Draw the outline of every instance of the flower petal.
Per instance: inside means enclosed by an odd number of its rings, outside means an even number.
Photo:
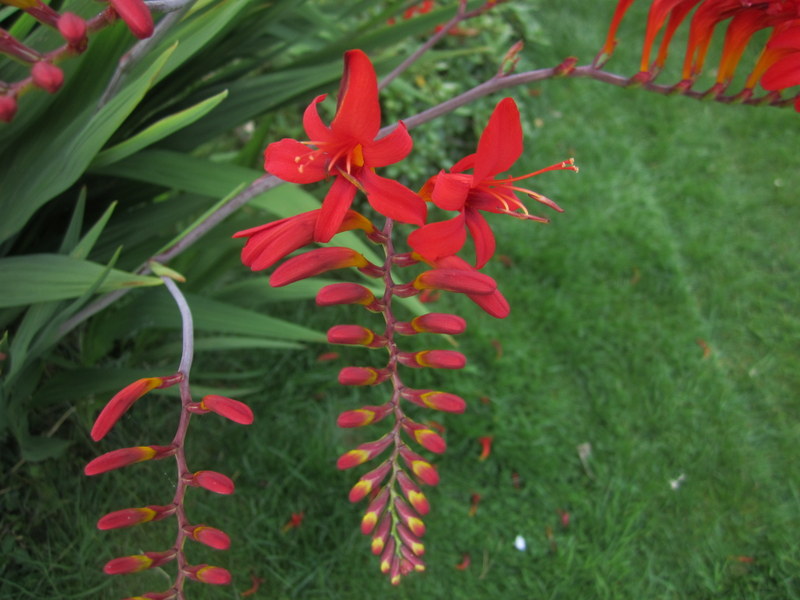
[[[408,243],[414,251],[430,261],[435,261],[443,257],[456,254],[463,246],[466,239],[466,235],[464,214],[462,213],[454,218],[445,221],[430,223],[412,232],[408,237]]]
[[[488,223],[478,210],[468,208],[465,213],[465,217],[466,225],[470,232],[475,244],[476,258],[476,268],[481,269],[494,254],[496,247],[495,239],[492,231]]]
[[[505,98],[497,104],[481,137],[478,144],[474,173],[475,181],[481,181],[489,177],[508,170],[524,151],[522,141],[523,137],[518,108],[512,98]]]
[[[356,187],[344,177],[337,176],[323,201],[322,208],[314,229],[314,241],[323,243],[329,241],[339,230],[347,212],[351,205],[356,193]]]
[[[360,181],[364,187],[370,205],[382,215],[400,222],[422,226],[425,222],[427,214],[427,207],[420,196],[405,186],[396,181],[378,176],[369,169],[364,169],[360,177]]]
[[[780,59],[767,70],[761,79],[760,83],[764,89],[771,90],[779,90],[796,85],[800,85],[800,52],[795,52],[788,55]]]
[[[318,113],[317,105],[325,99],[327,95],[323,94],[315,98],[309,105],[304,112],[303,119],[303,123],[304,129],[309,138],[313,142],[318,142],[328,140],[331,136],[331,132],[329,127],[323,123]]]
[[[379,131],[381,114],[378,99],[377,78],[372,64],[364,52],[356,49],[345,53],[345,65],[338,98],[338,102],[336,114],[331,124],[331,129],[335,131],[337,135],[348,135],[360,141],[372,141]]]
[[[270,144],[265,151],[265,160],[264,167],[267,172],[289,182],[301,184],[313,183],[324,179],[327,175],[325,161],[321,158],[314,160],[318,155],[318,151],[311,150],[305,145],[294,139],[286,138]]]
[[[435,205],[444,210],[462,210],[474,181],[478,181],[471,175],[466,174],[441,172],[436,177],[431,199]]]
[[[367,167],[382,167],[400,162],[409,154],[413,146],[413,141],[404,124],[401,121],[396,128],[389,134],[373,142],[363,146],[364,162]]]

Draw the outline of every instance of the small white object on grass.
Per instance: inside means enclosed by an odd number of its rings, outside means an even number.
[[[521,551],[525,551],[526,549],[526,542],[524,538],[520,535],[517,535],[514,541],[514,545],[517,550]]]
[[[672,490],[678,490],[687,477],[682,473],[675,479],[670,480],[669,483]]]

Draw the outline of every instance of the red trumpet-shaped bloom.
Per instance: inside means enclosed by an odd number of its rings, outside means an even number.
[[[477,151],[459,161],[447,172],[443,171],[427,182],[422,192],[439,208],[459,212],[455,218],[445,221],[427,224],[409,235],[409,243],[418,254],[431,261],[456,254],[465,243],[467,230],[475,241],[477,268],[482,268],[495,252],[494,235],[481,212],[487,212],[512,215],[518,218],[547,222],[544,218],[531,215],[516,194],[520,192],[556,210],[562,211],[554,202],[534,191],[517,186],[515,182],[552,170],[578,170],[570,160],[519,177],[497,178],[511,167],[523,152],[522,133],[519,111],[513,99],[505,98],[498,103],[479,141]]]
[[[376,175],[373,169],[396,163],[404,159],[412,149],[412,141],[404,125],[400,122],[391,134],[376,140],[381,120],[376,73],[367,55],[360,50],[352,50],[345,53],[345,66],[338,99],[337,111],[330,125],[325,125],[317,112],[317,104],[324,100],[324,94],[315,98],[305,111],[303,119],[304,128],[309,141],[302,142],[287,138],[269,145],[265,153],[265,170],[287,181],[302,184],[320,181],[328,177],[335,178],[323,202],[320,217],[315,223],[314,240],[318,242],[328,242],[338,230],[358,189],[364,191],[372,207],[385,216],[402,222],[421,225],[425,222],[426,208],[423,201],[413,192],[399,183]]]

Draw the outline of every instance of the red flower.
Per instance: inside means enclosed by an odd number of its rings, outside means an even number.
[[[534,191],[516,186],[517,181],[551,170],[577,170],[571,160],[519,177],[497,178],[499,174],[508,170],[522,154],[522,131],[518,109],[513,99],[505,98],[498,103],[479,141],[477,151],[459,161],[447,172],[442,171],[425,185],[422,193],[441,209],[458,211],[458,216],[446,221],[428,224],[409,234],[409,243],[415,251],[430,262],[456,254],[465,243],[467,229],[476,243],[476,268],[482,268],[495,252],[495,237],[480,211],[511,215],[518,218],[547,222],[544,218],[530,215],[525,206],[516,196],[517,192],[525,193],[531,198],[561,212],[554,202]],[[471,169],[472,175],[464,172]]]
[[[315,224],[314,241],[327,242],[337,232],[358,188],[364,191],[370,204],[382,215],[402,222],[423,225],[427,212],[424,202],[413,192],[399,183],[376,175],[374,169],[399,162],[407,156],[412,147],[412,140],[402,122],[386,137],[375,139],[380,129],[381,114],[378,99],[377,77],[369,58],[360,50],[352,50],[345,53],[345,66],[339,94],[337,110],[330,126],[324,125],[315,106],[324,99],[325,95],[316,97],[304,112],[303,124],[310,141],[303,142],[287,138],[269,145],[265,153],[265,169],[283,180],[302,184],[320,181],[329,176],[335,179],[324,200],[320,217]]]

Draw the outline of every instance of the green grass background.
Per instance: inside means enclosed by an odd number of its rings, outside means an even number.
[[[427,520],[428,573],[407,578],[397,590],[387,585],[357,528],[364,506],[350,506],[345,497],[357,474],[336,472],[334,458],[366,437],[333,427],[339,411],[381,401],[381,390],[349,390],[334,383],[343,364],[370,364],[365,351],[344,351],[341,362],[315,363],[322,346],[299,352],[202,357],[195,368],[221,373],[266,368],[269,394],[250,399],[258,420],[247,430],[208,416],[193,422],[189,441],[191,466],[234,474],[238,487],[234,497],[218,497],[192,490],[190,515],[231,533],[234,547],[224,554],[191,547],[191,559],[226,566],[236,577],[233,588],[189,587],[190,598],[241,598],[251,575],[265,579],[255,599],[477,598],[784,599],[800,597],[800,463],[796,446],[800,430],[800,329],[798,116],[791,110],[722,105],[615,88],[587,80],[558,80],[514,91],[531,134],[515,173],[527,172],[574,155],[581,174],[551,173],[530,181],[532,187],[555,199],[567,210],[547,226],[493,218],[503,259],[488,266],[512,305],[510,318],[495,322],[462,298],[448,298],[433,306],[467,316],[470,329],[459,341],[471,364],[461,373],[435,373],[436,386],[462,395],[470,405],[465,416],[416,414],[445,424],[449,451],[437,462],[443,483],[428,493],[433,509]],[[126,531],[97,532],[93,525],[100,515],[122,507],[169,502],[173,464],[152,462],[87,481],[80,470],[99,450],[84,433],[95,408],[84,407],[70,421],[74,451],[61,459],[23,466],[11,474],[0,498],[7,534],[1,539],[0,594],[3,598],[116,598],[166,587],[168,578],[159,572],[109,578],[99,571],[108,558],[169,545],[172,524],[152,524]],[[520,69],[551,65],[572,53],[588,63],[601,43],[612,7],[576,1],[546,5],[540,16],[551,43],[528,45]],[[143,400],[101,448],[167,440],[176,420],[168,398]],[[642,5],[620,33],[626,36],[608,70],[632,74],[637,67]],[[346,311],[292,307],[294,319],[321,327],[348,319]],[[479,463],[477,436],[496,439],[491,459]],[[302,527],[282,534],[281,526],[297,511],[306,512]],[[585,469],[577,453],[579,444],[592,445]],[[468,516],[472,493],[483,497],[476,516]],[[472,559],[468,570],[454,569],[466,552]],[[512,545],[517,534],[526,538],[526,551]],[[569,526],[560,524],[559,510],[570,513]],[[678,490],[669,486],[680,474],[686,477]]]

